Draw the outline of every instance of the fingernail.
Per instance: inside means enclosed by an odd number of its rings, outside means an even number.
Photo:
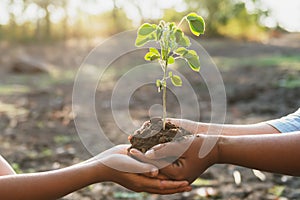
[[[140,154],[140,152],[136,149],[130,149],[130,153],[135,154]]]
[[[190,184],[186,181],[182,183],[181,186],[188,186]]]
[[[154,169],[151,169],[150,173],[152,177],[154,177],[158,175],[158,169],[156,168],[152,168]]]
[[[158,150],[165,146],[165,143],[156,145],[153,147],[150,149],[157,150]]]

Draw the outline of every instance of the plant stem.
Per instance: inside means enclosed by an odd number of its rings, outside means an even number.
[[[166,85],[167,85],[166,81],[167,77],[167,73],[168,59],[166,59],[164,66],[164,70],[163,85],[163,130],[165,130],[166,120],[167,115],[166,108],[166,95],[167,89]]]
[[[183,22],[186,18],[187,17],[183,17],[177,26],[179,28]]]

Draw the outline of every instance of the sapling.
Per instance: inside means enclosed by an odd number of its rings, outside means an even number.
[[[197,36],[204,33],[205,27],[205,23],[202,17],[194,13],[190,13],[182,18],[178,25],[173,22],[166,22],[162,20],[157,24],[153,24],[145,23],[140,26],[137,33],[137,37],[135,43],[136,47],[140,47],[146,44],[147,42],[154,41],[158,43],[161,49],[157,49],[154,47],[150,47],[144,58],[148,61],[157,61],[160,65],[162,69],[163,73],[162,79],[156,80],[156,85],[158,89],[158,93],[162,91],[163,107],[163,114],[162,118],[163,122],[163,130],[165,130],[167,113],[166,108],[166,99],[167,85],[167,81],[169,78],[174,86],[182,86],[182,81],[180,76],[173,74],[172,71],[168,71],[168,66],[174,63],[178,59],[182,59],[186,61],[191,69],[199,73],[200,68],[200,64],[199,57],[195,50],[189,50],[188,47],[190,47],[191,43],[188,37],[184,33],[181,27],[182,22],[187,21],[190,29],[193,34]]]

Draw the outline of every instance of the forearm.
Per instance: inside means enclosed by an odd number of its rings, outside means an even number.
[[[95,170],[101,171],[101,167],[96,166],[90,165],[81,165],[73,166],[66,168],[58,170],[47,172],[27,174],[15,175],[0,176],[0,193],[1,199],[18,200],[18,199],[29,200],[41,199],[45,200],[49,200],[56,199],[74,191],[96,182],[99,177],[95,177]]]
[[[250,168],[252,168],[270,172],[286,174],[296,176],[300,176],[300,159],[299,161],[300,153],[300,147],[299,143],[300,139],[300,132],[293,132],[295,133],[277,134],[256,135],[248,136],[220,136],[218,144],[218,163],[234,164]]]
[[[266,134],[279,133],[279,131],[270,125],[264,122],[254,124],[244,125],[222,124],[205,123],[201,122],[196,122],[188,120],[178,119],[169,119],[173,123],[189,131],[194,134],[204,134],[208,133],[210,135],[249,135]]]
[[[279,131],[273,127],[268,124],[263,122],[261,123],[245,125],[224,124],[211,124],[198,122],[198,132],[201,133],[211,132],[214,133],[218,133],[221,135],[229,135],[227,136],[233,135],[231,136],[238,135],[251,135],[264,134],[268,134],[279,133]]]

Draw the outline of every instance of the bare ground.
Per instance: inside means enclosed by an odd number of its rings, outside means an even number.
[[[2,43],[0,48],[0,152],[18,171],[29,172],[49,170],[64,167],[81,161],[90,157],[90,155],[81,142],[75,128],[72,113],[72,93],[74,76],[83,59],[94,46],[94,41],[72,41],[67,43],[62,43],[42,45],[14,45]],[[234,63],[242,63],[241,66],[229,67],[222,67],[222,62],[218,64],[225,84],[227,97],[227,109],[226,122],[238,124],[253,123],[279,117],[291,112],[300,106],[300,90],[299,86],[291,87],[283,87],[279,84],[290,77],[299,81],[300,69],[299,59],[291,66],[271,63],[260,67],[242,60],[248,58],[280,56],[290,56],[299,57],[300,50],[299,35],[289,35],[284,37],[271,40],[268,44],[253,43],[227,40],[205,40],[201,43],[214,59],[226,59],[239,60]],[[300,199],[300,179],[296,177],[285,176],[263,172],[266,179],[262,180],[250,169],[228,165],[218,165],[210,168],[201,176],[201,180],[196,183],[193,190],[188,193],[164,196],[130,192],[122,187],[112,183],[97,184],[66,196],[65,199],[187,199],[277,199],[275,192],[280,193],[280,199]],[[113,85],[121,74],[115,74],[106,84],[104,88],[98,88],[96,96],[96,106],[98,114],[106,117],[99,120],[102,127],[111,141],[116,144],[127,143],[127,135],[122,134],[113,119],[110,104]],[[130,101],[130,112],[135,122],[139,124],[148,119],[148,109],[153,103],[160,103],[160,97],[157,93],[155,88],[148,85],[137,90]],[[60,73],[56,77],[51,73],[37,73],[17,74],[11,70],[14,62],[25,54],[44,63],[51,63],[50,68],[54,66]],[[201,113],[200,120],[210,122],[210,98],[201,78],[196,77],[192,72],[186,71],[185,75],[189,76],[192,85],[199,89],[199,98]],[[170,95],[169,102],[170,114],[174,116],[178,115],[178,101]],[[241,174],[242,181],[240,185],[236,185],[232,174]]]

